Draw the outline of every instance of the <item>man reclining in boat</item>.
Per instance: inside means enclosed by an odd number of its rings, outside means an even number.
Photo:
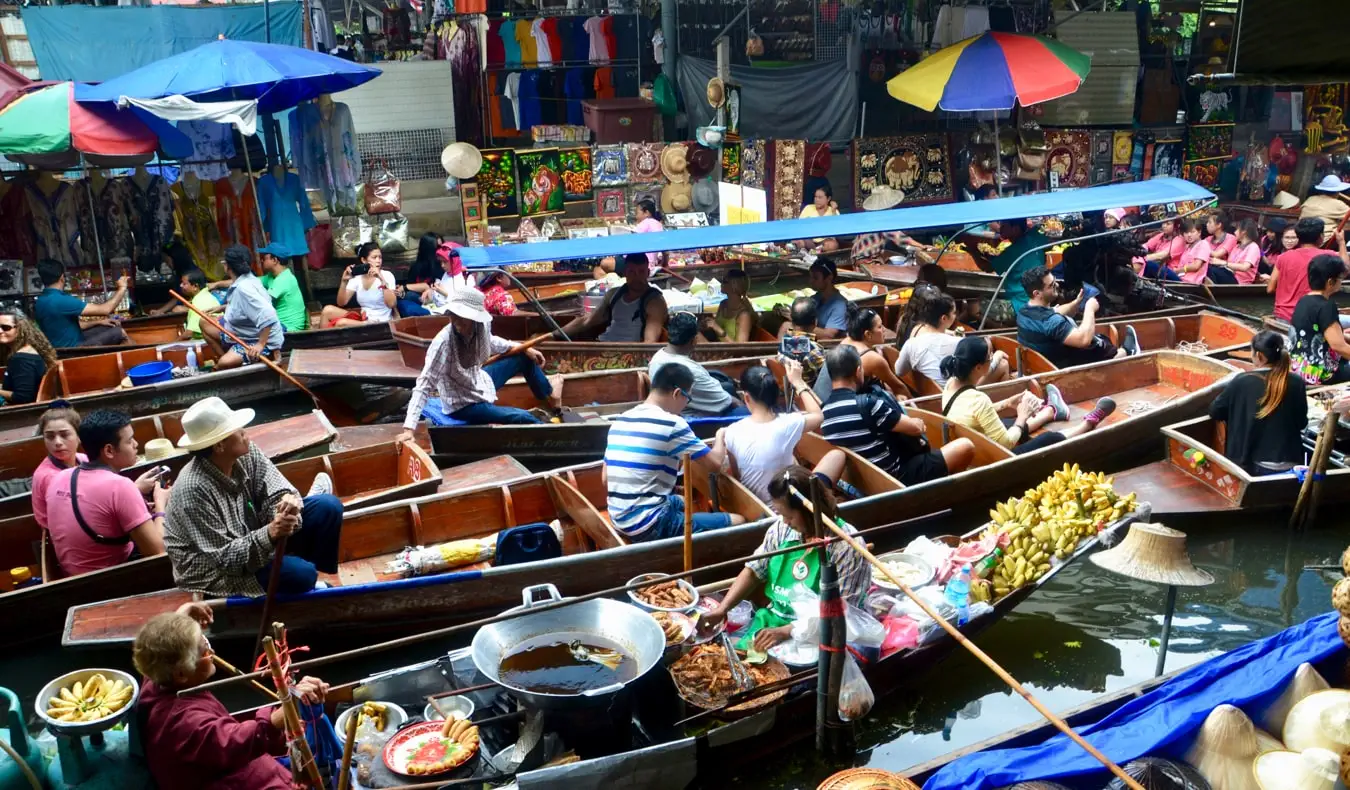
[[[962,471],[973,461],[975,449],[972,441],[962,438],[948,442],[939,450],[931,450],[926,438],[926,425],[920,418],[907,416],[903,407],[888,393],[878,387],[864,388],[860,355],[852,346],[839,345],[826,353],[826,368],[834,388],[823,406],[822,434],[832,444],[852,450],[907,485],[914,485]]]
[[[254,409],[231,410],[219,397],[209,397],[188,408],[181,420],[183,434],[177,445],[193,455],[179,474],[168,504],[164,539],[178,588],[217,597],[264,595],[269,582],[276,541],[288,537],[277,592],[292,594],[307,592],[319,585],[317,572],[336,573],[344,505],[331,492],[333,483],[326,473],[317,476],[309,495],[303,498],[260,449],[249,440],[245,428],[255,417]]]
[[[753,600],[757,605],[753,619],[737,644],[737,648],[763,651],[790,638],[794,614],[791,602],[795,592],[802,590],[820,595],[820,565],[818,555],[813,549],[804,548],[800,551],[753,559],[748,562],[718,606],[703,616],[703,624],[712,627],[724,620],[728,612],[743,600]],[[833,501],[830,490],[835,482],[826,475],[794,464],[768,482],[773,509],[780,517],[768,527],[756,555],[762,555],[825,537],[819,521],[796,496],[792,489],[809,497],[811,476],[815,474],[826,484],[824,493],[832,509]],[[858,552],[841,540],[827,545],[826,551],[838,574],[840,597],[860,609],[872,579],[870,565]],[[851,525],[845,528],[851,533],[856,532]]]
[[[1078,308],[1079,300],[1057,306],[1061,284],[1041,265],[1022,273],[1022,286],[1030,297],[1027,305],[1017,316],[1018,342],[1042,354],[1052,363],[1061,368],[1092,363],[1137,354],[1140,350],[1133,327],[1126,326],[1123,347],[1117,349],[1106,336],[1095,332],[1095,319],[1099,306],[1095,296],[1082,302],[1083,322],[1077,325],[1069,315]]]
[[[553,339],[582,338],[603,327],[597,340],[608,342],[659,342],[668,318],[668,309],[660,290],[649,284],[649,268],[646,256],[641,253],[633,253],[625,256],[615,270],[625,278],[625,284],[610,290],[600,305],[593,310],[575,318],[553,334]]]
[[[725,454],[724,443],[720,435],[711,448],[695,435],[680,414],[687,408],[694,379],[687,366],[672,363],[661,366],[652,376],[651,391],[645,401],[615,418],[609,431],[604,460],[608,487],[607,508],[613,524],[631,541],[657,540],[683,534],[685,501],[674,491],[683,456],[689,453],[694,474],[706,475],[721,470]],[[703,532],[743,523],[745,518],[732,512],[693,513],[693,532]]]
[[[79,422],[77,433],[89,460],[57,472],[46,485],[45,522],[61,569],[70,576],[115,566],[137,555],[147,557],[164,553],[164,511],[169,495],[153,469],[133,481],[119,474],[122,469],[136,465],[138,446],[129,417],[125,413],[101,410],[87,414]],[[147,506],[146,497],[152,498],[153,511]]]
[[[413,433],[433,391],[440,397],[439,408],[444,415],[467,424],[536,424],[542,421],[529,411],[495,404],[498,390],[515,375],[523,376],[535,397],[555,411],[561,407],[562,376],[546,377],[541,368],[545,360],[542,353],[532,348],[514,353],[520,345],[491,334],[491,317],[485,308],[484,295],[473,287],[455,291],[445,305],[450,322],[438,332],[427,350],[423,369],[418,378],[406,411],[404,430],[398,437],[398,441],[411,441]],[[485,364],[492,355],[504,355],[498,361]]]
[[[284,330],[270,296],[261,280],[253,273],[248,249],[242,245],[235,244],[225,250],[226,267],[235,278],[225,309],[223,326],[244,343],[237,343],[224,336],[214,327],[204,322],[202,327],[204,338],[217,354],[216,370],[221,370],[239,367],[255,361],[264,353],[274,360],[279,360],[284,337]]]

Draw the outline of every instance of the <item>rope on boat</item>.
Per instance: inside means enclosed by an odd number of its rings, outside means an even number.
[[[1157,403],[1146,401],[1133,401],[1128,403],[1121,407],[1121,412],[1128,416],[1136,416],[1150,412],[1168,404],[1175,400],[1177,396],[1172,396],[1161,402]]]
[[[1201,339],[1196,341],[1181,341],[1177,343],[1176,350],[1185,353],[1189,353],[1199,355],[1207,355],[1210,349],[1207,344]]]

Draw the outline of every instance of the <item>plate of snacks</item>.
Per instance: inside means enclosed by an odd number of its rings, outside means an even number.
[[[669,668],[680,697],[693,706],[707,710],[719,708],[726,704],[736,692],[736,684],[732,677],[725,650],[720,644],[698,645]],[[770,656],[758,664],[744,664],[745,656],[737,652],[757,687],[789,677],[791,672],[782,662]],[[775,702],[785,696],[789,690],[786,686],[779,690],[726,709],[722,713],[733,717],[747,715]]]
[[[373,701],[367,701],[358,706],[350,707],[337,717],[334,726],[339,743],[345,745],[346,734],[349,719],[353,716],[357,716],[356,742],[360,745],[367,737],[394,733],[409,717],[402,707],[392,703]]]
[[[719,637],[727,628],[727,618],[713,626],[709,627],[701,616],[720,606],[720,601],[710,596],[703,596],[695,606],[695,612],[692,616],[696,626],[692,641],[697,645],[705,644]]]
[[[901,552],[890,552],[877,557],[889,572],[912,589],[921,588],[933,582],[936,576],[936,569],[927,561],[918,555]],[[874,573],[873,582],[876,586],[886,590],[899,591],[898,587],[882,574]]]
[[[652,580],[652,585],[629,591],[628,595],[634,604],[649,612],[677,612],[687,614],[695,611],[699,597],[697,589],[686,580],[672,578],[665,574],[655,573],[646,573],[635,577],[627,583],[631,585]]]
[[[86,669],[67,673],[48,683],[38,694],[35,707],[39,716],[53,732],[72,735],[90,733],[106,730],[120,721],[134,706],[139,694],[139,684],[132,675],[115,669]]]
[[[396,733],[385,745],[382,756],[386,766],[394,773],[410,777],[434,776],[447,773],[467,763],[479,750],[479,728],[464,719],[453,719],[448,721],[430,721],[410,726]]]
[[[653,618],[661,626],[667,647],[682,644],[691,637],[696,629],[695,619],[687,615],[675,612],[656,611],[649,613]]]

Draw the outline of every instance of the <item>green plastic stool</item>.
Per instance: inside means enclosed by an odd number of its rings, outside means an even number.
[[[0,706],[4,711],[6,727],[0,731],[0,740],[4,741],[18,754],[41,781],[45,773],[42,756],[37,745],[29,735],[23,723],[22,709],[18,697],[9,689],[0,687]],[[0,790],[31,790],[31,785],[22,770],[7,753],[0,749]]]

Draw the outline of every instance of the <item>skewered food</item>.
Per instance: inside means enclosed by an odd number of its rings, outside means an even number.
[[[636,596],[649,605],[663,608],[676,609],[691,606],[694,602],[694,596],[677,581],[673,579],[668,581],[641,588],[635,591]]]
[[[108,680],[102,673],[96,673],[86,682],[76,681],[71,687],[64,687],[48,701],[47,715],[54,720],[65,722],[80,722],[97,720],[118,712],[130,702],[132,687],[121,679]]]
[[[444,721],[439,738],[433,737],[421,741],[412,746],[405,769],[406,774],[416,776],[441,774],[451,770],[466,762],[479,747],[479,728],[463,719],[453,719]]]

